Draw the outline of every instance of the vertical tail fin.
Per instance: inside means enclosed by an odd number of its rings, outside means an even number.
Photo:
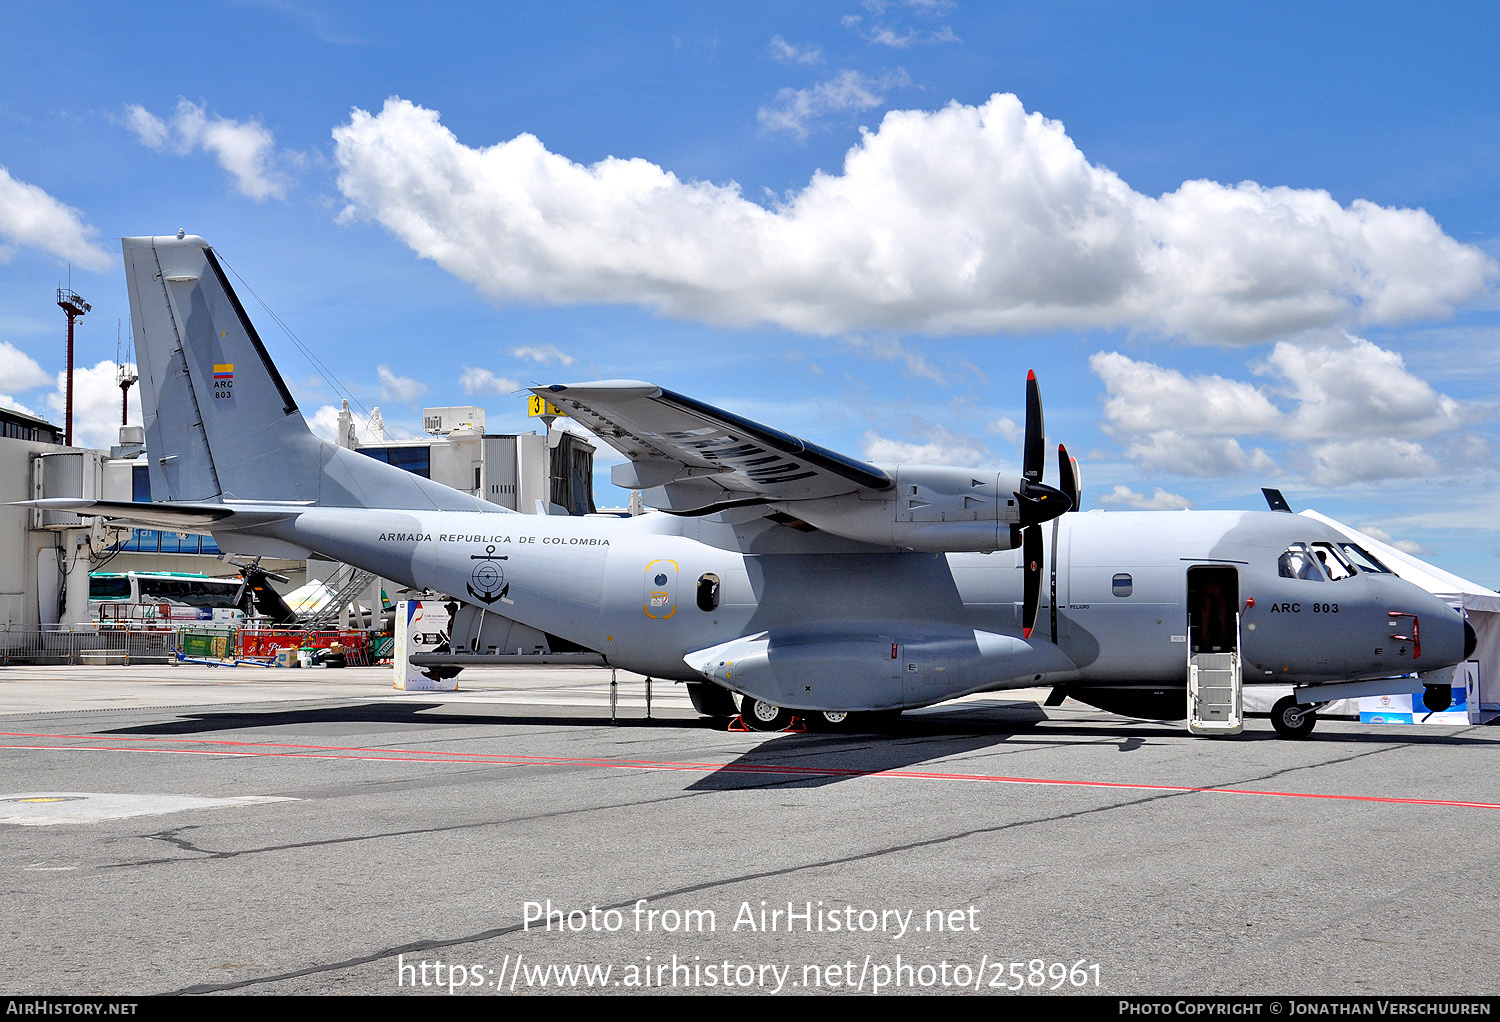
[[[201,237],[123,238],[123,249],[137,351],[153,500],[164,501],[283,501],[331,506],[500,511],[487,502],[319,439],[311,431],[229,283],[217,256]]]

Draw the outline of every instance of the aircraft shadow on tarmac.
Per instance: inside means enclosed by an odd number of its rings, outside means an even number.
[[[464,725],[555,726],[644,728],[724,731],[725,721],[673,712],[644,719],[637,706],[613,721],[591,709],[556,707],[541,712],[497,713],[489,706],[423,702],[393,702],[380,701],[263,709],[243,708],[181,713],[170,719],[101,731],[108,734],[164,734],[177,735],[310,725],[341,729],[350,725],[376,725],[424,727]],[[811,733],[823,737],[919,736],[951,736],[978,730],[999,732],[1028,728],[1047,719],[1043,710],[1028,702],[997,705],[967,705],[882,720],[878,726],[853,728],[843,734]]]
[[[935,707],[897,717],[867,717],[844,730],[745,736],[763,740],[685,787],[689,792],[819,787],[876,773],[919,770],[923,763],[991,749],[1007,752],[1046,746],[1087,744],[1116,754],[1133,752],[1149,743],[1191,740],[1211,751],[1212,740],[1189,739],[1181,722],[1137,720],[1099,711],[1066,719],[1051,718],[1035,703],[1010,702],[968,703]],[[171,719],[99,732],[111,734],[178,735],[310,727],[330,737],[457,726],[608,727],[611,719],[587,710],[495,714],[490,707],[463,707],[436,702],[408,703],[373,702],[259,710],[239,709],[185,714]],[[1326,727],[1307,742],[1312,745],[1433,745],[1472,744],[1475,738],[1461,734],[1416,732],[1411,728],[1378,732],[1345,732]],[[723,731],[724,721],[677,715],[617,718],[618,728],[686,731]],[[961,773],[1007,774],[1003,762],[992,759],[959,767]],[[1253,722],[1244,733],[1227,741],[1285,741]],[[664,760],[675,754],[664,749]]]
[[[421,728],[474,725],[549,726],[567,725],[583,727],[610,726],[611,718],[593,713],[567,712],[560,708],[554,713],[496,713],[489,707],[468,708],[458,704],[431,702],[381,702],[263,710],[241,709],[181,714],[173,719],[101,732],[113,734],[189,734],[312,725],[328,727],[331,733],[376,730],[368,725]],[[716,727],[712,721],[697,717],[658,717],[648,718],[623,717],[614,722],[619,727],[657,727],[695,729]]]
[[[781,735],[741,754],[737,759],[686,787],[691,791],[732,790],[759,788],[815,787],[884,771],[914,771],[924,762],[993,748],[1002,754],[1045,746],[1080,745],[1126,754],[1151,743],[1190,741],[1212,754],[1212,739],[1190,738],[1182,722],[1133,719],[1097,711],[1097,716],[1068,720],[1051,719],[1036,705],[973,706],[960,704],[950,708],[933,708],[885,722],[875,729]],[[1409,745],[1442,746],[1474,743],[1474,739],[1444,732],[1422,733],[1404,729],[1379,733],[1324,731],[1308,742],[1340,747]],[[963,775],[1007,775],[1005,761],[988,758],[956,768]],[[1227,740],[1237,742],[1285,742],[1264,721]]]
[[[1025,735],[1028,746],[1042,739],[1032,731],[1047,715],[1033,703],[969,704],[894,717],[866,717],[863,723],[838,732],[815,730],[773,735],[747,734],[759,744],[695,783],[687,790],[722,790],[819,786],[883,771],[910,769],[925,762],[998,746]],[[611,720],[593,713],[497,714],[487,707],[470,709],[436,702],[406,703],[375,702],[256,710],[243,708],[181,714],[170,719],[99,732],[117,735],[182,735],[309,728],[321,735],[335,737],[412,729],[418,733],[440,727],[481,725],[607,728]],[[614,722],[618,728],[724,732],[725,721],[674,715],[662,717],[621,717]],[[1139,736],[1119,740],[1123,749],[1141,745]]]

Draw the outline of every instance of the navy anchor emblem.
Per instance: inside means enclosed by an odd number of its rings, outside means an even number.
[[[470,594],[487,605],[505,597],[508,593],[510,587],[505,581],[503,569],[498,562],[508,558],[503,555],[497,558],[494,554],[495,546],[491,544],[486,546],[486,553],[479,555],[471,555],[471,560],[480,561],[471,571],[471,580],[467,587]]]

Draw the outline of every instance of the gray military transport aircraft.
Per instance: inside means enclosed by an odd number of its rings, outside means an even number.
[[[1458,612],[1396,575],[1345,536],[1314,520],[1270,511],[1068,512],[1080,504],[1078,465],[1059,447],[1060,487],[1043,484],[1043,422],[1035,377],[1028,379],[1024,472],[1019,476],[948,467],[870,465],[646,382],[610,381],[533,388],[629,459],[611,477],[659,510],[635,517],[522,515],[313,436],[208,243],[179,235],[123,239],[141,380],[152,503],[39,500],[31,505],[93,513],[153,527],[209,532],[227,553],[337,559],[408,586],[445,592],[465,604],[454,633],[454,651],[579,650],[619,668],[685,683],[700,713],[742,717],[759,730],[782,729],[793,714],[835,726],[860,711],[900,711],[971,693],[1041,685],[1108,711],[1154,719],[1188,719],[1196,732],[1239,731],[1242,683],[1293,686],[1271,717],[1281,735],[1306,736],[1327,699],[1411,689],[1410,674],[1460,662],[1472,652],[1476,634]]]

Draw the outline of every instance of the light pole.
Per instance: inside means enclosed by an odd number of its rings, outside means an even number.
[[[72,446],[74,335],[74,321],[91,310],[91,306],[70,288],[59,287],[57,293],[57,304],[67,315],[68,327],[66,377],[65,446]]]

